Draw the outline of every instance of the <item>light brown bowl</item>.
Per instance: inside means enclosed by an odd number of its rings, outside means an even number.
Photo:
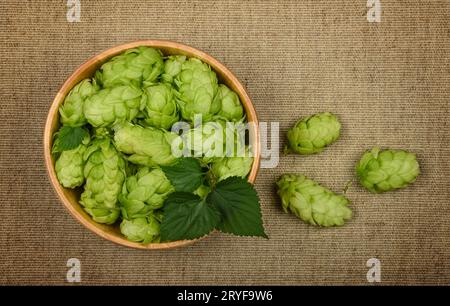
[[[63,188],[59,183],[57,179],[54,167],[54,161],[51,154],[53,135],[60,127],[59,118],[59,107],[63,102],[65,97],[72,88],[83,79],[92,77],[94,73],[104,62],[128,49],[140,46],[147,46],[160,49],[166,55],[179,54],[201,59],[204,62],[208,63],[217,74],[220,82],[225,84],[237,93],[244,106],[246,113],[249,122],[253,122],[252,129],[255,136],[252,145],[254,149],[254,162],[248,178],[249,182],[254,183],[259,168],[260,158],[260,146],[258,125],[258,121],[256,113],[252,103],[243,86],[233,74],[221,63],[209,55],[197,49],[181,44],[169,41],[155,40],[145,40],[124,44],[107,50],[92,58],[79,67],[67,80],[57,94],[50,108],[46,122],[44,134],[44,154],[46,166],[50,180],[57,194],[64,205],[73,216],[87,228],[98,235],[115,243],[125,246],[140,249],[165,249],[188,245],[197,240],[187,240],[164,243],[141,244],[129,241],[121,234],[118,225],[107,225],[96,223],[83,209],[78,202],[80,194],[71,189]]]

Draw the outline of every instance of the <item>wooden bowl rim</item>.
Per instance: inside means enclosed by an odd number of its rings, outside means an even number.
[[[249,121],[254,123],[253,128],[255,135],[253,146],[254,150],[254,161],[248,179],[249,183],[254,183],[260,166],[260,146],[259,125],[257,115],[252,102],[244,87],[230,70],[218,60],[211,56],[200,50],[177,42],[166,40],[139,40],[110,48],[91,58],[77,68],[65,82],[56,95],[50,107],[46,121],[44,132],[44,158],[48,176],[56,193],[63,204],[73,217],[92,232],[103,238],[113,242],[119,245],[137,249],[169,249],[191,244],[205,237],[193,240],[185,240],[162,243],[157,243],[143,244],[129,241],[124,237],[119,237],[112,234],[92,225],[89,221],[74,208],[74,204],[67,198],[63,191],[64,189],[59,183],[56,176],[53,159],[51,155],[51,149],[53,134],[52,127],[55,119],[59,120],[59,106],[64,102],[65,94],[74,86],[70,84],[77,78],[77,76],[90,67],[104,61],[129,49],[141,46],[145,46],[157,48],[169,48],[178,50],[182,53],[188,54],[188,56],[198,58],[207,63],[212,67],[214,71],[220,75],[226,76],[235,87],[238,94],[245,109]]]

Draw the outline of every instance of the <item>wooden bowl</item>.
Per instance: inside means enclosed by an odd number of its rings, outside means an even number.
[[[96,223],[83,209],[78,202],[80,193],[74,190],[65,188],[60,185],[57,179],[54,167],[54,161],[51,154],[53,135],[60,127],[59,118],[59,107],[63,102],[65,97],[72,88],[83,79],[92,77],[94,73],[104,62],[128,49],[140,46],[147,46],[160,49],[165,55],[179,54],[197,58],[210,65],[217,74],[220,83],[225,84],[238,94],[245,109],[248,121],[254,123],[251,127],[251,131],[255,136],[251,144],[254,149],[254,162],[248,178],[249,182],[254,183],[259,168],[260,158],[260,145],[257,115],[250,99],[242,85],[229,69],[217,60],[211,56],[197,49],[181,44],[169,41],[155,40],[147,40],[143,41],[138,41],[114,47],[103,52],[84,63],[69,77],[57,94],[50,108],[46,122],[44,134],[44,154],[46,166],[50,180],[57,194],[64,205],[71,214],[88,229],[100,236],[113,242],[121,245],[138,249],[165,249],[188,245],[197,240],[187,240],[164,243],[158,243],[144,244],[128,241],[120,232],[118,225],[108,225]]]

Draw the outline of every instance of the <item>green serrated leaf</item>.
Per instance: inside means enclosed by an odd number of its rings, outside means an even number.
[[[183,192],[192,192],[198,188],[202,183],[204,174],[201,167],[200,163],[197,159],[193,158],[180,158],[174,165],[161,167],[165,174],[168,179],[170,180],[176,191]]]
[[[208,196],[206,201],[212,204],[218,209],[222,216],[221,222],[216,227],[223,232],[243,236],[259,236],[267,238],[263,227],[258,195],[253,186],[244,179],[237,177],[231,177],[218,183],[215,188]]]
[[[87,130],[81,127],[76,127],[64,126],[58,131],[53,148],[53,152],[60,152],[77,148],[89,134]]]
[[[164,217],[162,220],[160,231],[161,241],[172,241],[188,239],[194,239],[202,237],[208,234],[216,227],[220,220],[220,214],[215,207],[194,194],[183,192],[176,192],[169,195],[164,204]]]

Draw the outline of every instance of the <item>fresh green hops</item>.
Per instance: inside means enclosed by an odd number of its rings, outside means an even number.
[[[218,82],[216,74],[211,69],[208,65],[195,58],[190,58],[181,64],[181,71],[176,77],[174,81],[176,89],[177,101],[180,106],[182,116],[185,120],[194,121],[196,113],[202,115],[202,120],[205,122],[210,121],[214,115],[218,113],[220,109],[220,101],[214,99],[218,89]]]
[[[82,126],[87,123],[83,110],[84,100],[99,91],[99,87],[96,82],[89,79],[85,79],[76,85],[69,93],[66,97],[62,106],[60,107],[59,112],[61,116],[61,124],[73,127],[77,127]]]
[[[163,130],[150,127],[145,128],[140,126],[127,123],[116,127],[115,130],[114,141],[117,149],[122,152],[129,155],[128,160],[133,163],[146,166],[167,165],[175,161],[176,157],[172,153],[172,142],[179,136],[173,133]]]
[[[341,125],[336,116],[328,112],[323,112],[302,119],[297,122],[294,127],[289,130],[287,134],[288,144],[285,148],[285,153],[293,152],[304,155],[319,153],[323,151],[325,147],[331,144],[337,140],[340,134]]]
[[[224,180],[229,177],[235,176],[245,178],[250,171],[253,164],[253,157],[249,155],[248,148],[245,152],[245,156],[225,157],[218,159],[211,164],[211,170],[212,174],[216,177],[218,181]]]
[[[420,172],[419,166],[415,154],[402,150],[381,150],[377,146],[370,151],[365,152],[356,167],[357,175],[361,184],[370,191],[376,193],[380,193],[405,187],[415,181]]]
[[[68,188],[73,188],[81,186],[84,182],[84,173],[83,175],[84,164],[83,155],[86,149],[86,145],[81,144],[76,148],[71,150],[63,151],[61,153],[55,164],[55,168],[58,179],[62,186]]]
[[[142,46],[137,48],[131,49],[113,58],[104,64],[96,74],[96,79],[101,83],[104,88],[108,88],[123,85],[133,85],[137,87],[144,86],[149,86],[155,83],[157,79],[163,71],[163,67],[164,65],[161,51],[148,47]]]
[[[179,117],[174,95],[173,90],[169,85],[163,84],[159,84],[157,85],[148,87],[144,90],[147,96],[144,112],[146,118],[145,121],[148,125],[159,128],[162,128],[168,130],[173,124],[179,120]]]
[[[139,88],[131,86],[119,86],[117,87],[104,89],[93,95],[86,100],[84,104],[84,113],[87,120],[93,127],[106,127],[121,122],[133,120],[138,114],[141,108],[145,105],[146,97]]]
[[[172,55],[174,56],[169,56],[167,60],[164,63],[164,68],[163,73],[161,76],[162,81],[168,83],[173,83],[175,77],[180,73],[182,68],[182,64],[186,61],[186,56],[180,55]]]
[[[60,150],[60,137],[65,137],[61,135],[61,129],[58,133],[53,146],[53,152],[57,157],[55,164],[55,169],[57,177],[60,183],[63,187],[70,188],[75,188],[80,186],[84,183],[85,179],[83,171],[85,163],[84,158],[84,154],[90,141],[90,135],[86,132],[85,136],[81,139],[81,143],[73,149],[65,150]]]
[[[118,197],[121,204],[122,214],[125,219],[130,219],[147,216],[151,211],[162,207],[163,203],[167,196],[175,190],[174,188],[164,174],[164,173],[160,168],[150,169],[147,167],[143,167],[138,170],[137,175],[129,176],[123,185],[122,194]]]
[[[140,242],[145,244],[153,242],[159,242],[160,226],[160,221],[153,215],[149,215],[147,216],[129,220],[125,219],[121,222],[120,226],[120,230],[123,235],[129,240],[135,242]]]
[[[244,114],[243,108],[238,96],[235,92],[231,90],[225,85],[221,84],[218,89],[217,93],[215,97],[215,103],[220,103],[220,110],[216,116],[227,121],[237,121],[241,120]]]
[[[193,157],[202,158],[203,161],[207,163],[211,162],[215,157],[223,157],[226,151],[226,131],[223,123],[217,122],[207,122],[200,126],[189,130],[182,135],[185,150],[190,151]]]
[[[281,199],[283,208],[285,212],[290,211],[303,221],[312,225],[327,227],[343,225],[345,221],[352,217],[352,210],[348,207],[349,201],[346,197],[336,194],[320,185],[312,180],[307,178],[303,175],[286,174],[281,177],[277,183],[278,189],[278,194]]]
[[[84,159],[86,163],[84,169],[84,176],[86,180],[84,187],[84,191],[81,195],[80,203],[88,214],[91,215],[94,221],[101,223],[111,224],[115,222],[119,216],[120,210],[117,204],[119,195],[125,178],[125,161],[117,151],[109,139],[98,139],[93,141],[84,154]]]

